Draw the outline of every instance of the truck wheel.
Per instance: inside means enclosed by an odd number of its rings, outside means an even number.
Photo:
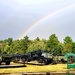
[[[43,61],[43,65],[47,65],[47,59],[44,59]]]
[[[43,60],[42,59],[38,59],[38,63],[43,63]]]
[[[61,62],[61,63],[65,64],[65,61],[62,57]]]
[[[26,61],[26,58],[23,58],[21,59],[23,63]]]
[[[10,62],[6,62],[5,61],[6,65],[10,65]]]
[[[1,61],[0,64],[1,66]]]

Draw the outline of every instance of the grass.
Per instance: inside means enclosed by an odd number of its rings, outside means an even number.
[[[37,65],[30,65],[26,64],[26,67],[20,68],[2,68],[0,69],[0,73],[9,73],[22,72],[49,72],[60,71],[58,72],[62,71],[66,71],[67,69],[67,65],[66,64],[62,64],[50,65],[39,66]]]

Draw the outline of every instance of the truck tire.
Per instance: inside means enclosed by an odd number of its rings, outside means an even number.
[[[0,64],[1,66],[1,61]]]
[[[41,58],[37,60],[39,64],[40,63],[43,63],[43,58],[42,60]]]
[[[21,60],[23,63],[28,62],[28,59],[23,57],[22,59],[21,57]]]
[[[47,59],[44,59],[43,61],[43,65],[47,65],[48,63]]]
[[[8,62],[5,62],[6,65],[10,65],[10,62],[6,61]]]
[[[65,64],[65,61],[62,57],[61,62],[61,63]]]

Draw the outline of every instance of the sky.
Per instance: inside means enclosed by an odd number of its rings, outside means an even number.
[[[35,37],[39,37],[41,39],[46,38],[44,39],[48,39],[50,35],[55,34],[56,34],[56,35],[60,41],[64,41],[63,40],[66,36],[70,36],[74,42],[75,40],[75,24],[74,26],[75,22],[75,0],[0,0],[0,40],[3,40],[9,38],[13,38],[14,40],[18,39],[22,39],[23,38],[27,35],[31,40],[37,38]]]

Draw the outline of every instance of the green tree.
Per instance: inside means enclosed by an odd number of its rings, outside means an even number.
[[[64,40],[64,44],[71,43],[73,42],[71,38],[72,37],[66,36]]]
[[[21,50],[24,52],[22,53],[26,53],[27,52],[30,41],[28,36],[25,36],[23,40],[22,38],[20,41]]]
[[[0,44],[0,54],[4,53],[3,52],[3,41],[1,39]]]
[[[54,52],[57,47],[58,47],[59,41],[55,34],[52,34],[49,38],[49,40],[47,40],[46,47],[47,50],[52,51]]]
[[[4,48],[4,53],[8,54],[12,54],[10,52],[10,46],[8,45],[7,44]]]
[[[57,46],[54,51],[54,55],[62,55],[63,46],[61,45],[57,45]]]
[[[7,38],[9,39],[5,39],[4,42],[5,43],[9,45],[10,46],[12,44],[13,40],[12,38]]]
[[[72,52],[75,53],[75,42],[73,42],[72,45]]]
[[[21,53],[20,52],[21,48],[20,47],[20,41],[19,40],[15,40],[15,42],[14,40],[10,48],[11,51],[9,51],[13,54]]]
[[[64,47],[63,54],[67,54],[66,53],[72,52],[72,44],[73,42],[71,38],[72,37],[66,36],[64,40]]]
[[[28,48],[28,52],[30,52],[36,50],[45,50],[45,48],[46,40],[44,39],[40,40],[40,38],[38,37],[34,40],[32,40]]]

